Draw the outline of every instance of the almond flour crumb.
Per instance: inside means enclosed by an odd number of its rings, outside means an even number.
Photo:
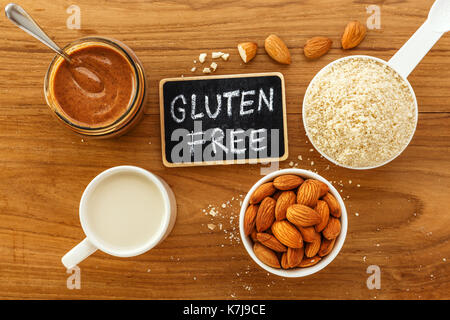
[[[192,69],[189,71],[194,72],[196,71],[196,67],[192,67],[194,68],[190,68]]]
[[[207,226],[210,230],[214,230],[216,227],[216,225],[212,224],[208,224]]]
[[[230,54],[229,53],[225,53],[220,57],[225,61],[227,61],[229,58]]]
[[[211,69],[207,67],[206,66],[203,70],[203,73],[211,73]]]
[[[214,62],[212,62],[210,66],[213,71],[217,71],[216,70],[218,66],[218,64]]]
[[[223,52],[212,52],[212,58],[215,59],[222,57],[224,54]]]
[[[200,63],[204,63],[206,59],[207,55],[206,53],[202,53],[199,55],[199,59]]]
[[[308,136],[317,148],[341,165],[357,168],[379,165],[397,156],[408,144],[414,132],[416,121],[416,105],[408,85],[393,69],[375,60],[364,58],[350,58],[331,65],[318,75],[307,91],[304,106],[306,127],[308,131]]]

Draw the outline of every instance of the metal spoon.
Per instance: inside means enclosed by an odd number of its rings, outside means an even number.
[[[6,17],[23,30],[40,41],[66,60],[71,64],[71,60],[69,56],[52,40],[49,37],[32,18],[23,8],[16,4],[12,3],[6,5],[5,10]]]

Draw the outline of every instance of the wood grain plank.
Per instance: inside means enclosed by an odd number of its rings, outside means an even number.
[[[400,157],[384,167],[369,171],[354,171],[336,167],[320,157],[307,141],[301,120],[301,103],[306,87],[316,72],[335,59],[350,54],[368,54],[388,60],[423,22],[433,1],[414,0],[400,1],[274,1],[118,1],[76,1],[82,11],[82,30],[66,30],[66,8],[73,2],[60,0],[48,2],[30,0],[21,2],[59,44],[87,35],[106,35],[122,40],[135,50],[145,66],[150,86],[145,118],[130,134],[111,140],[91,140],[78,137],[59,125],[45,105],[42,89],[43,77],[53,54],[4,18],[0,20],[0,168],[0,298],[83,299],[190,299],[448,299],[450,290],[449,198],[450,176],[450,36],[444,36],[412,74],[410,80],[416,92],[420,111],[418,128],[412,143]],[[237,225],[240,199],[261,175],[262,165],[243,165],[185,168],[164,168],[161,159],[158,84],[162,78],[191,75],[189,71],[199,52],[230,51],[230,62],[220,62],[217,74],[228,74],[281,71],[286,81],[290,159],[279,164],[283,168],[293,165],[316,171],[335,183],[345,198],[349,214],[349,231],[343,250],[333,263],[319,273],[303,279],[286,279],[268,274],[253,263],[238,240]],[[66,286],[67,275],[60,261],[63,254],[84,237],[77,214],[79,200],[86,185],[100,172],[110,167],[124,164],[141,166],[164,178],[174,190],[178,203],[178,219],[172,234],[159,246],[148,253],[134,258],[120,259],[98,252],[81,264],[82,290],[68,290]],[[350,19],[366,20],[365,6],[377,3],[381,6],[382,29],[369,32],[367,39],[354,51],[339,50],[339,39],[343,28]],[[263,40],[270,33],[278,33],[291,48],[293,63],[288,67],[275,64],[264,53]],[[306,39],[315,35],[328,35],[335,41],[331,53],[312,63],[303,59],[302,48]],[[245,66],[237,55],[236,44],[245,40],[257,41],[260,46],[257,57]],[[379,265],[382,273],[382,290],[367,290],[368,265]],[[207,223],[223,224],[223,229],[208,230]],[[219,216],[204,215],[212,206],[218,210]]]

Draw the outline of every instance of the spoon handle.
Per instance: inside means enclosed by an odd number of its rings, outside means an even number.
[[[69,61],[71,60],[65,53],[40,27],[24,9],[18,5],[13,3],[9,3],[5,8],[6,17],[10,20],[20,28],[46,45],[54,51],[65,59]]]

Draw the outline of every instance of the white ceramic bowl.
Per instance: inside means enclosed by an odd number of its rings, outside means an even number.
[[[284,277],[304,277],[315,273],[321,270],[334,260],[340,251],[344,243],[346,237],[348,224],[347,213],[345,205],[338,191],[325,179],[321,176],[308,170],[298,169],[284,169],[276,171],[261,178],[250,190],[247,194],[243,202],[240,213],[240,220],[239,222],[241,238],[245,248],[252,259],[262,268],[271,273]],[[341,231],[331,252],[320,260],[316,265],[310,267],[291,269],[288,270],[273,268],[260,261],[253,252],[253,243],[250,237],[246,236],[244,232],[244,216],[249,203],[250,197],[257,188],[264,183],[269,182],[278,176],[287,174],[294,174],[302,177],[303,178],[309,178],[319,180],[327,184],[330,190],[330,192],[338,201],[342,212],[340,220],[341,222]]]
[[[379,167],[383,166],[388,163],[392,161],[400,155],[406,148],[410,143],[415,133],[417,125],[418,119],[418,106],[416,96],[414,91],[408,80],[404,77],[398,72],[387,62],[381,59],[375,57],[364,55],[352,55],[354,56],[349,56],[338,59],[330,63],[320,70],[311,81],[305,93],[303,103],[303,107],[311,87],[318,77],[327,70],[333,65],[339,62],[349,59],[358,58],[362,58],[374,60],[389,67],[395,72],[404,80],[408,87],[413,98],[415,106],[415,120],[414,129],[410,136],[407,144],[395,155],[391,158],[384,162],[373,166],[359,167],[355,167],[347,166],[338,162],[330,157],[317,147],[314,142],[310,137],[309,133],[309,129],[306,122],[306,118],[305,109],[302,107],[302,112],[303,124],[307,135],[311,143],[318,152],[324,157],[331,162],[339,166],[350,169],[361,170],[373,169]]]

